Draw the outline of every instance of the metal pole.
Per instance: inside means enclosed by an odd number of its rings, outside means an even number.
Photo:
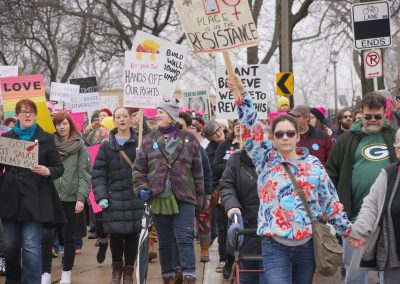
[[[334,88],[335,98],[334,96],[335,102],[335,120],[338,114],[338,104],[337,87],[337,82],[336,65],[338,63],[334,62],[333,61],[334,67]]]
[[[280,46],[280,66],[281,72],[290,72],[289,51],[289,5],[288,0],[281,0],[281,23]],[[292,109],[294,107],[294,103],[293,96],[289,96],[290,104]]]
[[[373,83],[374,91],[378,91],[378,78],[373,78]]]

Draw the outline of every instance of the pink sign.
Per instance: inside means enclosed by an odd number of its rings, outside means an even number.
[[[96,214],[102,211],[102,209],[96,202],[93,192],[92,187],[91,188],[89,195],[89,199],[92,206],[93,212]],[[92,166],[92,168],[95,160],[101,144],[95,144],[97,145],[89,146],[88,148],[91,160]]]
[[[80,112],[76,113],[70,113],[70,114],[76,125],[79,131],[82,131],[82,127],[85,119],[85,113],[83,112]],[[97,151],[96,154],[97,156]]]

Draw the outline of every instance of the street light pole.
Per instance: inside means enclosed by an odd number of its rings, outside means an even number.
[[[335,119],[337,118],[338,112],[338,103],[337,86],[337,80],[336,65],[338,62],[338,52],[336,51],[332,51],[331,56],[331,62],[333,63],[334,71],[334,93],[335,111]]]

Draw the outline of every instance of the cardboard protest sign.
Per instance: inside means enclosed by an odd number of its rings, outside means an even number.
[[[182,92],[183,104],[185,109],[189,109],[203,113],[203,117],[205,121],[206,121],[210,120],[211,116],[209,97],[208,91],[207,89],[203,89],[201,90],[183,90]]]
[[[233,0],[190,0],[174,0],[175,5],[189,44],[195,53],[204,52],[208,52],[225,51],[236,48],[253,46],[257,45],[259,40],[256,27],[251,12],[248,1]]]
[[[15,107],[17,102],[21,99],[29,99],[35,102],[37,107],[38,112],[36,118],[36,122],[46,131],[52,133],[56,131],[52,122],[46,103],[43,75],[31,75],[11,77],[0,78],[1,91],[3,99],[3,109],[5,118],[12,117],[15,115]]]
[[[80,78],[70,79],[70,84],[80,85],[79,94],[71,97],[71,108],[72,112],[92,112],[99,109],[99,98],[98,87],[96,77],[90,77],[86,78]]]
[[[77,113],[70,113],[70,115],[73,120],[74,121],[77,128],[80,132],[83,130],[83,125],[85,121],[85,114],[84,112],[81,112]]]
[[[36,142],[13,139],[2,137],[0,137],[0,163],[19,167],[31,169],[33,166],[38,164],[38,150],[39,146]]]
[[[77,97],[79,93],[80,87],[80,86],[72,84],[59,83],[55,82],[51,82],[51,84],[50,99],[54,101],[70,102],[72,97]]]
[[[186,55],[186,49],[182,46],[140,31],[137,31],[133,44],[132,50],[125,52],[124,94],[124,101],[123,105],[127,107],[148,108],[155,108],[161,101],[165,97],[172,97],[177,81],[182,73],[184,59]]]
[[[13,77],[18,76],[18,66],[0,66],[0,77]]]
[[[115,95],[108,95],[106,96],[101,96],[99,97],[100,101],[99,106],[100,104],[100,109],[103,108],[107,108],[112,111],[118,107],[120,106],[119,100],[119,96]]]
[[[268,73],[266,65],[261,64],[259,65],[247,65],[237,66],[234,73],[238,74],[242,81],[242,83],[247,92],[251,93],[255,107],[258,113],[258,117],[264,119],[268,118],[268,113],[275,108],[273,104],[275,103],[273,95],[273,92],[268,92]],[[216,74],[217,82],[216,107],[216,117],[222,119],[234,119],[238,118],[235,101],[233,95],[229,90],[226,83],[227,74],[225,66],[217,66]]]

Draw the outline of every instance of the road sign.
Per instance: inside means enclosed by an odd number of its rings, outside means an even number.
[[[382,69],[382,59],[381,52],[378,48],[373,50],[365,51],[364,54],[364,60],[365,78],[369,79],[374,78],[382,77],[383,74]]]
[[[370,2],[359,4],[354,4],[351,9],[352,13],[352,18],[355,49],[362,50],[362,49],[381,48],[390,46],[392,42],[390,28],[390,18],[389,3],[386,1],[377,1],[375,2]]]
[[[289,72],[281,72],[276,74],[276,92],[278,96],[293,95],[294,87],[294,82],[293,73]]]

